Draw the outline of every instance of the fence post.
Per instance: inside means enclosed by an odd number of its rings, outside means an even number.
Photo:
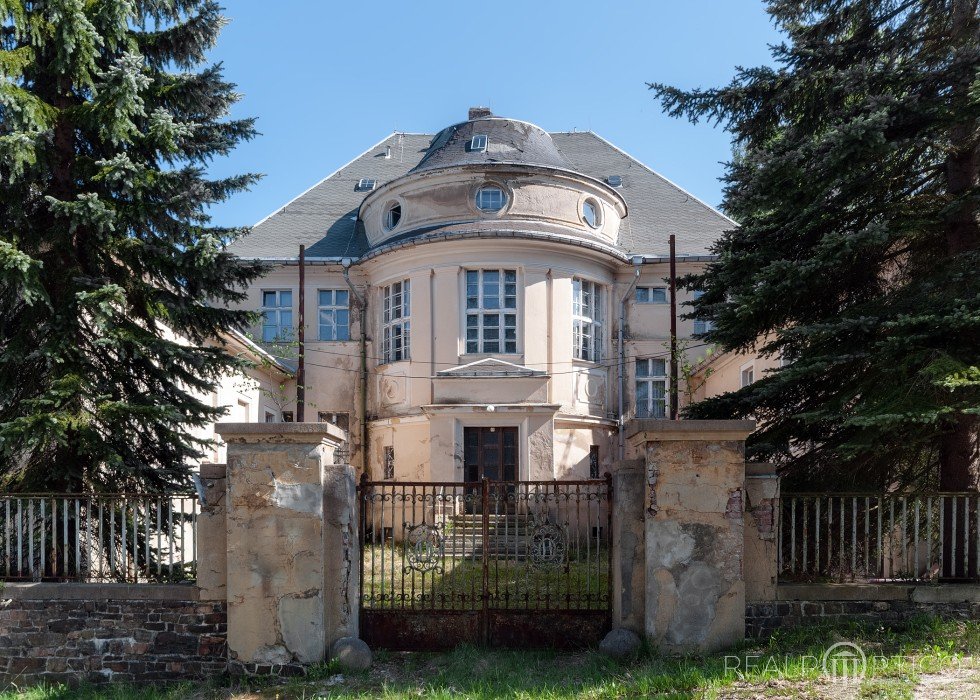
[[[336,637],[356,632],[356,610],[351,607],[357,580],[351,547],[355,547],[353,477],[348,465],[333,465],[335,451],[346,439],[346,433],[329,423],[218,424],[216,430],[227,444],[227,548],[228,650],[233,672],[279,671],[325,660],[327,650]],[[347,548],[347,567],[337,560]],[[338,570],[351,573],[340,577]]]
[[[632,422],[627,435],[632,452],[644,458],[646,469],[645,530],[646,577],[645,634],[653,644],[668,652],[718,651],[743,641],[745,629],[745,588],[743,574],[744,536],[743,520],[745,467],[744,440],[754,429],[755,421],[693,420],[689,421],[637,420]]]
[[[200,475],[204,488],[204,499],[201,504],[196,536],[197,546],[197,583],[201,600],[227,600],[227,578],[226,465],[205,463],[200,466]]]
[[[644,524],[645,474],[643,460],[628,460],[613,464],[611,505],[612,513],[612,583],[610,592],[612,596],[612,626],[625,628],[638,633],[643,633],[645,614],[645,569]]]
[[[746,600],[752,602],[767,602],[776,600],[776,589],[778,573],[778,547],[779,519],[781,514],[780,499],[780,481],[773,464],[746,464],[746,478],[745,482],[746,500],[745,506],[746,512],[744,538],[745,543],[744,562]],[[805,539],[801,546],[804,552],[801,566],[807,566]],[[804,509],[803,517],[807,516]]]

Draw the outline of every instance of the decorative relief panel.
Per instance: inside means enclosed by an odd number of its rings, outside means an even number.
[[[379,380],[379,402],[382,407],[387,407],[405,403],[407,398],[407,378],[403,375],[384,375]]]

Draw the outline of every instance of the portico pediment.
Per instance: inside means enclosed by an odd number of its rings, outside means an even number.
[[[476,378],[499,377],[547,377],[547,371],[534,369],[521,365],[496,358],[484,358],[479,360],[440,371],[436,374],[436,378]]]

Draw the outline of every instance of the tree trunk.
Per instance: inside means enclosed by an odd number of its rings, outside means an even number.
[[[950,131],[950,148],[945,167],[950,199],[964,198],[951,214],[946,227],[947,255],[951,258],[980,248],[980,219],[976,202],[963,197],[980,183],[980,142],[977,120],[965,120],[953,125]],[[980,417],[958,413],[952,421],[951,429],[941,437],[939,448],[939,484],[942,491],[980,491]],[[976,578],[980,569],[980,550],[977,546],[980,524],[975,517],[971,522],[965,510],[971,507],[976,512],[977,497],[948,499],[943,515],[944,531],[942,576],[952,578]],[[950,38],[955,50],[972,51],[980,39],[976,0],[953,0]],[[954,107],[962,107],[964,115],[968,110],[970,84],[974,76],[973,71],[962,70],[962,74],[952,86]],[[958,532],[960,540],[954,548],[952,535]],[[959,515],[954,518],[954,507]]]

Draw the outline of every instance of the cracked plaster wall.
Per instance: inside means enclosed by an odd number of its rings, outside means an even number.
[[[645,630],[648,638],[663,649],[671,651],[704,651],[725,648],[744,638],[745,589],[743,579],[743,522],[744,442],[732,440],[698,440],[689,436],[682,440],[650,441],[646,443],[646,512],[645,516],[646,588]]]
[[[353,596],[356,592],[354,509],[354,477],[352,467],[332,464],[334,448],[341,441],[315,434],[268,436],[248,435],[241,437],[228,429],[221,433],[228,445],[226,516],[227,544],[228,659],[244,666],[284,666],[324,661],[328,646],[335,638],[356,632]]]

